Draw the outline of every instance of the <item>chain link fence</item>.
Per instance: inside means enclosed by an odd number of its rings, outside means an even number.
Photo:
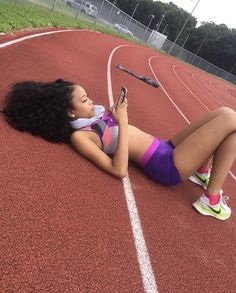
[[[52,11],[56,11],[95,25],[98,24],[106,28],[120,33],[151,46],[156,49],[161,50],[168,54],[178,58],[203,70],[215,75],[232,83],[236,84],[236,76],[220,68],[192,53],[180,46],[171,42],[163,34],[151,30],[147,27],[136,20],[132,17],[122,11],[113,4],[105,0],[89,0],[91,1],[83,0],[27,0],[27,1],[47,8]],[[21,2],[21,0],[16,0],[17,4]]]
[[[207,61],[200,57],[195,54],[192,53],[180,46],[176,44],[173,44],[170,40],[166,40],[162,48],[163,51],[186,62],[195,66],[202,69],[203,70],[215,75],[232,83],[236,84],[236,76],[235,76],[224,70]]]

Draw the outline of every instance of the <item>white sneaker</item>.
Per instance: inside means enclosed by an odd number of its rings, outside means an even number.
[[[194,172],[194,174],[193,175],[189,177],[189,180],[201,186],[206,190],[210,179],[211,172],[210,168],[209,171],[206,173],[202,173]]]
[[[195,173],[188,178],[191,182],[192,182],[197,184],[201,186],[206,190],[208,186],[211,174],[211,170],[209,169],[210,170],[206,173],[202,173],[194,172]],[[220,192],[221,195],[223,195],[223,189],[221,189]]]
[[[222,194],[220,194],[220,199],[218,204],[214,205],[210,205],[209,200],[203,193],[200,198],[194,203],[193,202],[193,207],[200,213],[203,215],[210,216],[211,216],[220,220],[225,220],[229,218],[231,214],[231,210],[228,206],[226,202],[228,199],[228,197],[226,196],[222,196]]]

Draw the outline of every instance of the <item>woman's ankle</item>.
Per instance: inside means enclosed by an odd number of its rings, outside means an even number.
[[[220,193],[214,194],[210,194],[206,192],[204,192],[204,195],[208,198],[210,206],[211,205],[215,205],[219,203],[220,199]]]
[[[210,169],[210,168],[206,166],[203,166],[199,168],[196,172],[201,174],[204,173],[208,173]]]

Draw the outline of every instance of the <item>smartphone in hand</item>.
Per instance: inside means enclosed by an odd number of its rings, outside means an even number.
[[[119,97],[116,102],[115,105],[115,109],[117,107],[118,103],[123,103],[124,100],[127,95],[128,90],[127,89],[126,87],[122,86]]]

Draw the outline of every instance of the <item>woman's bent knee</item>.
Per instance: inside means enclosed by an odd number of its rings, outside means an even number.
[[[220,116],[222,123],[221,125],[228,128],[230,132],[235,132],[236,130],[236,112],[232,111],[234,112],[226,112],[224,113]]]
[[[228,107],[224,106],[222,107],[221,107],[217,109],[221,114],[232,113],[236,113],[233,109],[232,109]]]

